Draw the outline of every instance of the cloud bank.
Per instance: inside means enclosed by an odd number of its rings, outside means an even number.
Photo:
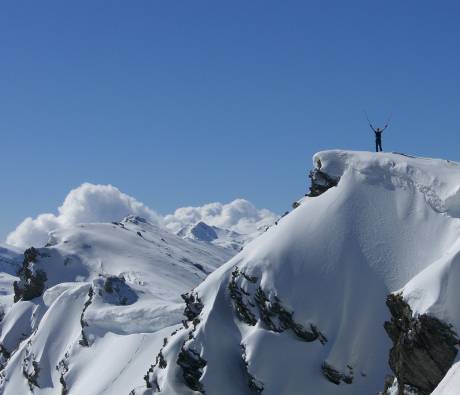
[[[177,209],[174,213],[163,217],[142,203],[111,185],[98,185],[86,183],[70,191],[63,203],[58,209],[58,214],[48,213],[39,215],[35,218],[26,218],[13,232],[8,235],[6,242],[11,245],[23,248],[31,246],[41,247],[47,243],[49,232],[81,223],[90,223],[119,221],[130,214],[140,216],[155,224],[164,226],[172,232],[176,232],[188,225],[194,225],[201,220],[208,224],[231,230],[244,234],[254,233],[259,227],[275,222],[276,215],[265,209],[258,209],[248,201],[243,199],[237,199],[227,204],[217,203],[211,203],[198,207],[185,207]]]
[[[113,185],[97,185],[85,183],[75,189],[71,190],[58,210],[58,214],[46,213],[33,218],[26,218],[7,238],[7,243],[16,246],[25,248],[31,246],[43,246],[47,242],[50,231],[81,223],[118,221],[130,214],[141,216],[154,223],[161,223],[161,217],[148,207],[134,198],[123,193]]]
[[[242,234],[249,234],[254,232],[260,227],[271,224],[276,220],[276,215],[267,209],[258,209],[251,203],[244,199],[237,199],[227,204],[217,203],[211,203],[198,207],[185,207],[177,209],[173,214],[165,216],[164,221],[167,228],[174,232],[176,232],[188,225],[193,225],[200,221],[202,221],[210,225],[232,230]]]

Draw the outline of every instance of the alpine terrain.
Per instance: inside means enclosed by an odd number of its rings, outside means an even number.
[[[309,193],[293,203],[293,210],[271,224],[249,235],[200,221],[171,230],[134,215],[113,223],[83,223],[51,231],[47,245],[31,247],[24,251],[4,245],[0,246],[1,333],[0,342],[0,394],[103,394],[144,395],[158,393],[172,395],[291,395],[458,394],[460,386],[459,362],[460,294],[460,164],[444,160],[418,158],[396,153],[334,151],[319,152],[314,156]]]

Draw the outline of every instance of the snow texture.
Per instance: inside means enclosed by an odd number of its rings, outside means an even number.
[[[339,184],[317,197],[304,197],[296,209],[247,246],[238,255],[213,273],[195,290],[204,307],[193,330],[184,327],[170,341],[162,352],[166,362],[166,368],[153,370],[152,379],[165,394],[192,394],[182,368],[175,362],[180,354],[188,350],[206,362],[206,367],[195,372],[203,391],[210,394],[250,394],[255,392],[253,377],[264,395],[295,394],[374,394],[383,389],[384,378],[389,373],[388,354],[391,344],[382,326],[390,317],[385,305],[386,294],[402,291],[416,314],[429,313],[452,324],[458,333],[460,322],[460,301],[458,288],[459,264],[458,260],[460,225],[458,217],[460,174],[460,165],[449,161],[410,157],[399,154],[378,154],[362,152],[326,151],[313,156],[314,166],[332,177],[340,178]],[[453,394],[460,383],[456,383],[455,370],[446,377],[448,390],[439,390],[441,394]],[[291,318],[300,328],[300,334],[310,331],[314,336],[301,336],[285,323]],[[315,330],[324,337],[315,335]]]
[[[47,272],[46,290],[42,296],[13,304],[11,292],[0,299],[5,315],[1,323],[0,393],[7,394],[104,394],[151,394],[158,390],[167,395],[209,394],[214,395],[375,394],[383,389],[385,377],[389,374],[388,355],[391,343],[382,325],[391,317],[384,301],[389,293],[401,292],[415,314],[430,314],[460,330],[460,258],[460,165],[453,162],[389,153],[322,151],[313,157],[313,166],[339,182],[318,196],[302,198],[294,210],[268,227],[274,216],[243,201],[181,209],[161,220],[131,216],[119,222],[108,214],[98,223],[80,223],[86,207],[64,217],[77,219],[52,230],[47,248],[41,248],[33,267]],[[457,394],[460,386],[458,359],[433,393],[437,395]],[[259,234],[236,255],[232,243],[253,233]],[[0,254],[15,263],[18,253],[6,247]],[[121,205],[117,215],[135,206],[132,200]],[[5,289],[14,276],[5,272],[1,285]],[[390,393],[398,393],[395,382]],[[137,210],[148,210],[142,204]]]

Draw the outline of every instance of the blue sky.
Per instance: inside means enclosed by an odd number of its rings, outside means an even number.
[[[155,1],[2,2],[0,9],[0,177],[0,240],[25,217],[56,210],[69,190],[85,182],[112,184],[163,214],[177,207],[244,197],[260,207],[283,213],[305,190],[313,152],[330,148],[373,150],[373,137],[363,115],[364,108],[379,124],[392,112],[392,127],[384,134],[383,149],[459,160],[460,106],[459,1],[390,1],[380,2],[358,1]]]

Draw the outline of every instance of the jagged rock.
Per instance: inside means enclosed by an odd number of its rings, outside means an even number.
[[[296,322],[293,318],[293,313],[287,310],[282,304],[279,298],[275,296],[271,302],[262,289],[259,286],[254,299],[259,309],[261,321],[264,323],[265,327],[276,332],[282,332],[288,330],[292,330],[297,337],[304,341],[309,342],[314,341],[318,339],[324,345],[327,341],[326,337],[313,325],[310,325],[310,330],[307,329],[302,325]]]
[[[3,370],[7,363],[11,355],[11,353],[6,349],[4,345],[0,343],[0,371]]]
[[[61,395],[66,395],[69,393],[69,389],[64,377],[64,376],[69,370],[68,359],[69,355],[66,353],[65,357],[59,363],[56,367],[56,369],[60,374],[60,378],[59,380],[62,387],[61,390]]]
[[[232,277],[228,285],[230,296],[236,314],[239,319],[247,324],[252,326],[256,325],[257,321],[255,316],[245,302],[244,303],[243,294],[246,294],[242,288],[237,284],[237,279],[240,275],[239,269],[236,266],[232,273]],[[248,281],[252,282],[252,278],[248,277]]]
[[[187,348],[183,345],[179,354],[176,362],[182,369],[184,379],[187,386],[191,389],[199,392],[204,394],[204,390],[202,385],[200,379],[203,373],[203,369],[207,363],[197,352],[190,348]]]
[[[434,317],[424,314],[417,317],[413,316],[411,308],[404,300],[401,294],[389,294],[386,303],[392,316],[390,321],[385,322],[384,327],[393,344],[389,357],[389,364],[397,379],[399,393],[404,395],[406,387],[411,387],[421,395],[428,395],[433,391],[452,365],[458,352],[457,347],[460,341],[450,325],[446,324]]]
[[[342,382],[346,383],[347,384],[352,384],[353,380],[353,371],[351,367],[348,367],[350,373],[346,374],[342,373],[326,362],[325,361],[322,365],[321,369],[323,374],[326,379],[335,384],[338,385]]]
[[[267,329],[276,332],[282,332],[288,330],[292,330],[295,335],[300,339],[304,341],[310,342],[318,340],[324,345],[327,341],[326,337],[313,325],[310,325],[309,330],[294,320],[292,312],[288,311],[282,304],[279,298],[275,295],[271,301],[261,287],[257,287],[255,294],[251,301],[251,294],[243,289],[238,283],[238,279],[242,277],[252,284],[257,283],[257,277],[246,274],[235,267],[232,273],[232,277],[228,286],[236,315],[242,321],[252,326],[256,325],[258,319],[251,309],[251,307],[256,307],[259,314],[259,318],[263,326]]]
[[[210,242],[218,238],[218,236],[216,232],[212,227],[201,221],[200,220],[190,231],[190,232],[196,239]]]
[[[107,276],[102,276],[94,281],[93,284],[94,289],[104,302],[115,305],[129,305],[135,303],[138,299],[138,297],[134,290],[126,283],[124,276],[117,276],[109,275]]]
[[[261,394],[264,388],[264,386],[263,382],[254,377],[249,371],[249,364],[247,359],[246,348],[244,344],[241,345],[242,349],[242,357],[247,377],[248,386],[251,391],[252,392],[256,394]]]
[[[338,182],[339,182],[339,178],[332,177],[318,169],[313,169],[315,170],[310,171],[309,176],[311,183],[310,190],[307,196],[314,197],[318,196],[325,192],[329,189],[333,187],[337,186]]]
[[[84,328],[88,326],[88,324],[85,319],[84,315],[87,309],[91,304],[94,296],[94,291],[92,287],[90,287],[88,293],[88,298],[84,305],[84,307],[82,311],[80,319],[80,323],[82,328],[81,333],[81,338],[79,341],[80,346],[89,347],[89,341],[86,335]]]
[[[33,393],[35,387],[40,388],[38,381],[40,369],[38,362],[35,359],[35,355],[29,351],[31,346],[31,342],[29,341],[26,351],[26,355],[23,361],[22,370],[23,375],[26,379],[28,383],[31,392]]]
[[[47,276],[44,271],[36,267],[36,262],[40,254],[36,248],[32,247],[24,251],[24,259],[21,267],[18,272],[19,280],[13,283],[14,293],[14,302],[18,302],[20,300],[29,300],[41,296],[45,289],[45,283],[47,280]]]
[[[181,295],[182,299],[185,301],[186,305],[185,309],[183,314],[186,316],[189,321],[192,321],[199,316],[204,306],[196,293],[192,291],[193,292],[187,293],[185,293]]]

